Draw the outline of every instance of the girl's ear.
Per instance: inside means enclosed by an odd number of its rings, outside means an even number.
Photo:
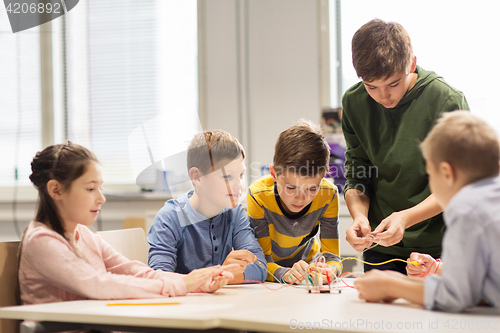
[[[46,185],[48,194],[50,195],[53,200],[60,200],[63,190],[62,186],[57,180],[53,179],[49,180]]]
[[[191,180],[194,186],[199,186],[201,182],[200,179],[202,176],[202,175],[200,171],[197,167],[192,167],[189,171],[188,173]]]

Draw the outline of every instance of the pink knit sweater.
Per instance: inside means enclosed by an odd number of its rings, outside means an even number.
[[[28,226],[23,242],[19,273],[21,300],[23,304],[33,304],[85,299],[121,299],[163,297],[168,296],[179,296],[187,294],[186,285],[182,279],[183,275],[153,269],[138,261],[130,261],[115,250],[99,236],[90,231],[86,226],[77,225],[76,245],[86,259],[78,258],[65,239],[42,223],[33,220]]]

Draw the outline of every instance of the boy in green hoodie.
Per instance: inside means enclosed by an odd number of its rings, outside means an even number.
[[[346,234],[347,241],[358,251],[371,247],[374,241],[380,245],[364,252],[364,260],[370,263],[379,263],[394,259],[406,260],[412,252],[426,253],[436,258],[441,255],[441,241],[445,229],[441,214],[442,210],[429,189],[424,160],[421,155],[418,146],[443,112],[470,109],[463,94],[449,85],[437,74],[417,66],[408,33],[400,24],[374,19],[361,27],[355,34],[352,41],[353,65],[361,81],[347,90],[343,97],[342,127],[347,146],[345,167],[346,171],[345,200],[353,221]],[[384,265],[374,266],[365,264],[365,271],[372,269],[393,270],[406,273],[406,262],[392,261]]]

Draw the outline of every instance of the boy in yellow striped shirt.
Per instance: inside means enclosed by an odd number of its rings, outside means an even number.
[[[253,229],[266,257],[269,272],[267,280],[273,281],[273,275],[281,281],[289,283],[299,283],[304,279],[310,264],[319,253],[323,252],[328,271],[337,275],[343,270],[339,257],[339,239],[338,216],[339,208],[337,187],[323,177],[328,170],[330,151],[319,127],[307,121],[301,120],[280,134],[276,143],[273,163],[270,167],[270,174],[253,183],[249,188],[247,196],[248,212]],[[314,237],[319,233],[319,242]]]

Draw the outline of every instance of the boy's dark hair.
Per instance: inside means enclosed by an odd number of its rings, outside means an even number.
[[[500,147],[497,134],[494,129],[483,120],[467,111],[456,111],[444,113],[434,126],[420,146],[426,159],[430,160],[434,165],[437,168],[441,162],[446,162],[465,173],[469,182],[473,182],[485,178],[499,175],[500,165]]]
[[[53,179],[58,181],[63,187],[65,191],[70,189],[72,182],[84,174],[90,162],[98,162],[96,156],[86,148],[68,141],[68,143],[49,146],[36,154],[31,163],[32,174],[28,176],[38,191],[38,198],[37,211],[35,220],[48,225],[53,230],[69,241],[66,235],[60,215],[54,202],[47,190],[47,183]]]
[[[312,122],[301,119],[297,123],[280,133],[275,146],[273,162],[277,175],[281,175],[285,172],[293,172],[300,176],[309,177],[314,177],[318,174],[324,175],[329,169],[330,148],[323,135],[319,126],[313,124]]]
[[[225,131],[221,130],[210,130],[199,133],[193,138],[188,148],[187,157],[187,165],[188,171],[194,167],[198,168],[203,175],[210,173],[221,167],[222,162],[227,163],[239,157],[245,158],[245,152],[243,147],[238,140]]]
[[[394,75],[402,73],[407,73],[411,67],[411,62],[413,54],[412,46],[410,37],[407,31],[398,23],[392,22],[387,22],[379,19],[375,19],[370,21],[357,30],[352,40],[352,55],[353,65],[359,78],[366,82],[370,82],[375,80],[386,79]]]

